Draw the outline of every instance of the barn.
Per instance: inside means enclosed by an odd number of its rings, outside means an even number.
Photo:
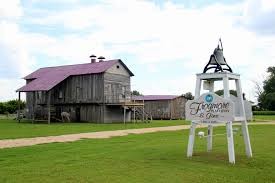
[[[185,117],[185,104],[187,100],[187,99],[182,96],[170,95],[145,95],[141,96],[134,96],[132,97],[133,101],[137,101],[141,102],[144,101],[144,109],[146,113],[150,114],[153,119],[184,119]]]
[[[26,104],[27,112],[26,117],[35,121],[46,120],[50,123],[51,120],[61,120],[61,112],[69,112],[72,121],[81,121],[102,123],[119,122],[124,120],[129,121],[131,117],[131,111],[129,107],[126,107],[128,102],[131,102],[131,82],[130,78],[134,75],[124,63],[120,59],[110,60],[104,60],[104,58],[97,59],[93,56],[91,56],[91,62],[82,64],[57,66],[41,68],[23,78],[26,80],[26,85],[18,89],[19,97],[21,92],[26,92]]]

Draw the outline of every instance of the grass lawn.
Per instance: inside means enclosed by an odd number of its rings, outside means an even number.
[[[17,121],[9,119],[0,119],[0,139],[18,138],[27,137],[47,136],[56,135],[69,134],[87,132],[103,131],[114,130],[128,129],[137,128],[144,128],[153,127],[168,126],[190,124],[190,123],[183,120],[155,120],[150,123],[144,123],[140,122],[135,124],[136,123],[129,123],[125,125],[123,123],[113,124],[104,124],[82,123],[57,123],[47,124],[39,123],[33,124],[29,122],[19,123]]]
[[[200,182],[206,183],[237,182],[261,183],[270,182],[275,182],[275,141],[270,139],[275,139],[275,126],[269,125],[263,125],[259,126],[249,126],[251,141],[253,152],[253,159],[248,159],[245,155],[244,144],[240,131],[234,136],[235,144],[236,162],[235,166],[228,163],[226,136],[215,136],[213,140],[213,152],[209,153],[206,152],[206,142],[205,138],[200,139],[196,137],[194,155],[192,159],[186,158],[186,150],[188,138],[188,130],[172,132],[162,132],[138,135],[132,135],[121,137],[116,137],[109,139],[101,139],[83,140],[75,142],[65,143],[56,143],[8,149],[0,149],[0,183],[11,182],[41,182],[45,183],[60,182],[99,182],[103,183],[108,182],[116,183],[149,182],[193,183]],[[215,133],[225,133],[225,127],[218,127],[213,129]]]

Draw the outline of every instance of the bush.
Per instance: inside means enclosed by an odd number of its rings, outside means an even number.
[[[8,113],[12,114],[16,112],[18,108],[18,100],[11,100],[7,102],[0,102],[0,114],[4,114]],[[25,108],[25,103],[24,101],[20,101],[20,108],[23,109]]]
[[[253,111],[253,115],[275,115],[275,111]]]

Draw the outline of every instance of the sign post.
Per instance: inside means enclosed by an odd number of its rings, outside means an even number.
[[[235,157],[234,144],[232,124],[233,121],[241,121],[242,127],[242,132],[245,144],[247,157],[252,157],[252,153],[248,129],[243,99],[240,79],[240,75],[234,73],[230,67],[226,62],[223,56],[223,50],[221,41],[220,40],[221,49],[219,45],[213,52],[208,63],[205,67],[203,73],[197,74],[195,94],[194,100],[190,100],[186,103],[185,112],[187,120],[191,120],[191,124],[188,145],[187,153],[187,157],[192,157],[195,138],[195,133],[196,125],[200,123],[208,124],[207,143],[207,151],[211,151],[212,149],[213,125],[220,123],[225,123],[227,136],[228,150],[229,162],[233,164],[235,163]],[[237,95],[237,102],[235,103],[230,99],[229,86],[229,80],[234,80],[236,85]],[[214,82],[219,80],[223,81],[223,87],[224,95],[225,96],[221,97],[213,93],[214,89]],[[201,89],[202,81],[204,81],[204,89],[210,91],[201,95]],[[241,105],[237,107],[240,109],[240,115],[236,116],[236,111],[234,111],[234,105]],[[214,73],[206,73],[207,71],[213,69],[214,69]]]

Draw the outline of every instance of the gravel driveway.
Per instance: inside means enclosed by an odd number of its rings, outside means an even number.
[[[87,133],[71,134],[55,136],[39,137],[32,138],[28,138],[10,139],[0,140],[0,149],[7,148],[26,146],[30,146],[39,144],[43,144],[57,142],[70,142],[79,140],[84,139],[100,139],[113,137],[118,136],[125,136],[129,134],[140,134],[156,132],[167,131],[176,131],[185,129],[189,129],[190,125],[179,125],[179,126],[157,127],[151,128],[133,129],[121,130],[109,131],[93,132]],[[249,125],[253,125],[270,124],[275,125],[275,121],[271,122],[257,122],[249,123]],[[198,125],[198,129],[200,127],[204,127],[207,125]],[[225,124],[221,124],[219,125],[223,125]]]

